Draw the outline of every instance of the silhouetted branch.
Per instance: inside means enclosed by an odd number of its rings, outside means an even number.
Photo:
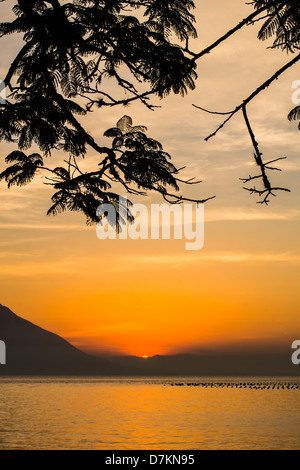
[[[211,114],[228,115],[229,117],[223,121],[221,125],[211,134],[205,138],[206,141],[210,139],[216,135],[234,115],[240,111],[245,106],[264,90],[268,87],[287,70],[295,64],[300,60],[300,54],[299,54],[291,60],[286,64],[278,70],[252,93],[240,104],[232,111],[223,112],[211,111],[200,107],[193,104],[194,107],[200,109],[205,112]]]
[[[205,142],[216,135],[236,113],[243,109],[243,107],[250,103],[257,95],[267,88],[287,70],[295,64],[300,60],[300,54],[298,54],[290,61],[278,70],[267,80],[261,85],[245,99],[244,99],[242,103],[237,106],[233,111],[225,112],[218,112],[210,111],[204,108],[202,108],[193,104],[193,106],[206,112],[212,114],[225,115],[229,116],[215,131],[205,138]]]
[[[270,167],[269,165],[286,157],[277,158],[266,163],[263,163],[262,158],[262,154],[259,149],[258,144],[248,118],[246,110],[246,106],[260,93],[268,87],[282,74],[300,60],[300,54],[298,54],[290,61],[282,67],[274,74],[253,92],[240,104],[232,111],[226,112],[219,112],[208,110],[200,106],[192,105],[196,108],[210,114],[219,115],[224,115],[228,116],[218,127],[215,131],[205,138],[206,141],[213,137],[230,121],[232,117],[240,111],[242,111],[244,119],[254,150],[254,156],[256,164],[258,165],[261,171],[261,175],[251,176],[241,179],[245,183],[246,183],[252,180],[261,178],[264,186],[265,190],[261,191],[256,189],[255,187],[250,190],[251,194],[255,193],[261,197],[264,195],[263,203],[268,204],[270,195],[274,196],[274,191],[285,191],[289,192],[289,190],[285,188],[272,187],[266,172],[266,170],[270,170],[281,171],[281,169],[274,167]],[[249,192],[249,188],[246,188]]]
[[[204,108],[193,104],[194,107],[203,111],[209,114],[218,115],[230,115],[230,116],[235,113],[235,110],[227,112],[220,112],[208,110]]]
[[[228,38],[248,24],[251,24],[256,17],[261,13],[265,11],[269,8],[270,5],[266,5],[251,14],[246,18],[242,20],[242,21],[213,43],[200,52],[196,54],[193,54],[193,58],[192,59],[193,61],[197,60],[210,52],[217,47],[223,42],[227,40]]]
[[[176,178],[175,177],[176,181],[189,185],[199,184],[203,182],[200,180],[195,180],[195,178],[191,178],[187,180],[183,180],[178,178]]]
[[[264,196],[262,200],[261,201],[257,201],[258,204],[264,204],[268,205],[270,201],[268,198],[271,196],[276,197],[276,194],[273,192],[277,191],[290,192],[288,189],[279,187],[274,187],[268,190],[268,189],[263,190],[259,190],[254,187],[252,188],[248,188],[244,187],[243,189],[244,189],[250,192],[250,194],[255,194],[259,196],[260,197]]]
[[[261,173],[261,174],[265,188],[269,190],[271,187],[270,183],[265,171],[265,166],[262,160],[262,154],[259,149],[255,136],[250,124],[247,114],[246,110],[246,106],[245,103],[242,107],[242,110],[244,118],[251,140],[253,146],[255,151],[254,156],[256,164],[260,167]]]
[[[282,171],[279,169],[274,167],[270,167],[269,164],[284,159],[284,157],[277,158],[266,163],[263,162],[262,157],[262,153],[259,148],[246,111],[246,105],[242,106],[243,115],[246,125],[248,131],[251,139],[252,144],[254,148],[254,156],[256,164],[259,166],[261,173],[260,175],[252,176],[242,179],[243,182],[246,183],[251,181],[255,179],[261,178],[265,189],[263,190],[259,190],[254,187],[250,189],[251,194],[256,194],[260,197],[264,196],[263,200],[258,202],[268,204],[269,200],[268,198],[270,195],[275,196],[275,191],[282,191],[291,192],[287,188],[272,187],[269,179],[267,175],[266,170],[273,170]],[[249,191],[249,188],[243,188],[246,189]]]
[[[20,63],[21,59],[23,59],[25,55],[29,52],[34,43],[33,41],[30,41],[26,43],[25,44],[19,52],[11,64],[8,71],[6,76],[3,81],[4,81],[5,85],[9,87],[12,91],[11,80],[16,70]]]
[[[206,202],[215,198],[216,196],[209,197],[204,199],[194,199],[176,195],[175,194],[171,194],[167,192],[166,192],[162,194],[163,198],[170,204],[180,204],[186,202],[191,202],[199,204],[207,203]]]
[[[184,95],[195,88],[196,72],[196,61],[212,51],[245,26],[267,19],[262,29],[262,38],[270,37],[276,31],[277,37],[274,45],[281,45],[290,52],[298,48],[299,40],[291,41],[290,23],[295,30],[294,16],[298,13],[292,10],[286,15],[277,1],[251,2],[256,10],[199,53],[192,52],[188,39],[197,37],[191,10],[195,6],[193,2],[144,0],[104,2],[61,2],[57,0],[31,1],[19,0],[14,12],[18,18],[10,23],[1,23],[1,35],[23,32],[25,44],[12,62],[4,81],[12,93],[6,105],[0,108],[0,138],[10,142],[17,142],[19,149],[6,157],[6,163],[13,163],[0,174],[0,179],[5,179],[9,186],[16,184],[20,186],[29,183],[37,172],[46,171],[46,184],[52,184],[56,191],[52,198],[53,204],[48,213],[55,214],[66,209],[83,211],[89,222],[98,221],[93,209],[101,202],[116,202],[118,195],[110,191],[111,182],[118,183],[130,194],[145,195],[147,190],[159,192],[165,200],[172,204],[179,204],[185,201],[202,203],[214,198],[194,199],[171,193],[170,187],[178,193],[180,184],[193,185],[202,182],[193,178],[185,180],[177,176],[181,170],[175,167],[160,143],[146,136],[144,126],[133,126],[130,116],[123,116],[114,127],[106,131],[105,136],[113,138],[111,146],[100,146],[76,116],[88,114],[95,107],[113,107],[138,101],[151,110],[155,108],[150,99],[154,94],[162,98],[171,93]],[[247,104],[300,59],[300,53],[267,80],[233,110],[228,112],[217,112],[194,106],[210,114],[227,117],[205,141],[217,134],[235,114],[241,110],[255,151],[254,156],[261,174],[242,180],[246,182],[260,178],[264,186],[263,190],[252,188],[248,190],[259,195],[267,204],[269,196],[286,189],[272,187],[267,174],[268,170],[282,171],[272,164],[285,157],[264,163],[246,112]],[[51,156],[52,150],[62,150],[69,155],[64,167],[49,168],[44,166],[42,156],[38,154],[25,155],[23,151],[29,149],[33,143],[38,145],[43,156]],[[78,157],[84,157],[89,147],[100,156],[97,171],[84,172],[79,168]],[[123,96],[115,95],[113,88],[106,90],[104,80],[112,78]],[[145,13],[142,21],[133,12],[138,7],[143,7]],[[279,17],[280,28],[276,29],[272,23],[274,15]],[[17,77],[15,86],[10,82]],[[293,21],[289,23],[289,13]]]

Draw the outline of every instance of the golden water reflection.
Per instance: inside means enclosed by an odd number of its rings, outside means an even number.
[[[0,378],[0,449],[166,449],[298,449],[300,442],[299,424],[300,420],[299,389],[272,389],[260,388],[171,386],[172,379],[101,379],[97,378],[17,379],[8,379]],[[179,379],[188,382],[192,379]]]

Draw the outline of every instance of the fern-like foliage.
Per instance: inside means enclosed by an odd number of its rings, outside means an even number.
[[[121,231],[121,225],[132,221],[133,217],[130,212],[131,201],[122,202],[118,193],[112,191],[112,183],[120,183],[129,194],[145,194],[144,190],[155,190],[164,196],[168,196],[168,186],[177,192],[179,188],[176,177],[178,170],[170,161],[170,155],[164,151],[161,143],[151,138],[146,135],[146,127],[141,125],[134,126],[131,116],[125,115],[117,122],[116,126],[107,130],[104,135],[112,140],[112,146],[101,149],[107,154],[106,158],[101,159],[96,170],[88,172],[81,172],[77,160],[77,153],[70,148],[64,148],[71,154],[65,165],[52,168],[44,167],[43,158],[38,154],[34,153],[28,156],[22,151],[18,150],[11,153],[4,159],[9,166],[0,175],[0,180],[5,180],[10,188],[13,185],[21,186],[31,182],[38,170],[44,170],[49,173],[46,178],[47,184],[53,186],[52,204],[47,213],[49,215],[56,215],[67,210],[80,212],[84,214],[88,224],[99,222],[97,207],[103,204],[111,204],[115,209],[117,218],[111,221],[117,231]],[[182,200],[181,196],[174,196],[178,201]],[[72,139],[71,134],[66,140]]]
[[[14,151],[5,158],[6,163],[14,163],[4,170],[0,175],[0,180],[5,179],[5,180],[10,188],[13,185],[22,186],[27,184],[32,181],[35,175],[38,168],[43,166],[43,161],[42,157],[38,154],[34,153],[28,156],[26,156],[23,152],[19,151]]]
[[[254,4],[257,9],[270,4],[268,10],[268,17],[259,31],[258,38],[262,40],[266,40],[272,37],[275,37],[273,44],[273,48],[281,48],[289,52],[295,52],[299,50],[300,44],[300,2],[297,0],[275,1],[267,0],[255,1]]]
[[[171,158],[169,154],[163,151],[161,143],[145,135],[146,127],[142,126],[132,126],[132,119],[128,116],[124,116],[117,122],[116,127],[108,130],[103,134],[108,137],[113,137],[112,147],[122,153],[118,161],[117,167],[123,174],[127,183],[136,183],[139,188],[146,189],[151,189],[156,188],[163,192],[165,187],[169,185],[178,191],[178,185],[174,176],[177,172],[175,166],[169,161]]]
[[[118,195],[110,190],[112,181],[118,183],[130,194],[143,194],[143,190],[156,190],[166,197],[169,187],[178,190],[175,167],[160,143],[146,136],[146,126],[133,126],[131,117],[125,115],[117,122],[116,127],[108,130],[105,135],[113,138],[111,146],[101,147],[83,126],[80,118],[97,107],[113,106],[138,100],[149,108],[153,107],[148,98],[152,95],[163,97],[172,92],[183,95],[195,86],[196,66],[187,49],[187,40],[196,36],[192,11],[194,4],[192,0],[109,0],[72,0],[65,2],[58,0],[18,0],[13,8],[14,21],[0,23],[0,37],[18,33],[23,36],[23,46],[12,62],[4,81],[8,91],[6,103],[0,105],[0,139],[16,145],[18,149],[5,158],[8,166],[0,175],[10,186],[28,184],[38,171],[44,168],[49,174],[46,180],[47,184],[52,184],[55,191],[48,214],[55,215],[67,209],[83,212],[89,223],[98,221],[95,208],[100,204],[120,202]],[[86,155],[89,147],[100,157],[96,171],[86,173],[80,170],[78,160]],[[67,155],[66,166],[44,167],[43,157],[50,157],[55,150],[63,150]],[[24,153],[34,145],[39,148],[41,155],[34,153],[28,156]]]
[[[91,141],[76,119],[76,115],[83,115],[94,107],[113,106],[121,103],[126,104],[132,100],[139,100],[151,108],[147,95],[156,94],[162,97],[171,92],[183,94],[195,87],[196,66],[186,55],[182,46],[172,43],[175,34],[182,41],[190,36],[195,37],[194,18],[190,11],[194,6],[191,0],[161,1],[163,2],[138,0],[133,2],[113,1],[75,1],[67,3],[56,0],[19,0],[13,9],[17,19],[0,24],[0,37],[15,33],[23,33],[24,46],[13,61],[4,82],[12,90],[5,106],[0,106],[0,139],[18,143],[19,150],[26,150],[36,143],[45,155],[49,156],[54,149],[62,149],[77,157],[86,154],[86,147]],[[127,95],[120,99],[113,96],[107,79],[113,80]],[[148,85],[148,91],[138,91],[138,86],[142,82]],[[142,21],[134,14],[137,8],[143,9]]]
[[[300,121],[300,110],[300,106],[297,106],[293,109],[292,109],[288,116],[289,121],[298,120]],[[298,127],[300,131],[300,122],[299,121]]]
[[[275,38],[273,42],[273,48],[280,48],[288,53],[299,53],[300,47],[300,0],[273,1],[271,0],[255,0],[254,4],[257,9],[269,5],[268,11],[268,17],[259,31],[258,38],[261,40],[266,40],[270,38]],[[291,121],[300,119],[298,108],[296,107],[289,113],[288,118]],[[298,127],[300,131],[300,123]]]

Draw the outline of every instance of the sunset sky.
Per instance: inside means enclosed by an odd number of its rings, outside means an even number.
[[[292,341],[299,338],[300,193],[299,178],[299,133],[296,123],[287,121],[287,115],[292,108],[292,82],[300,79],[300,65],[290,69],[249,105],[248,113],[266,161],[287,155],[288,159],[279,163],[283,171],[270,176],[281,186],[288,187],[292,192],[279,194],[268,207],[256,204],[257,199],[242,189],[243,183],[239,179],[256,171],[253,162],[253,150],[241,114],[236,115],[216,137],[205,143],[204,138],[218,126],[223,117],[210,115],[194,108],[192,104],[219,111],[231,110],[290,59],[284,52],[267,49],[271,44],[256,40],[259,24],[247,27],[198,62],[197,89],[184,98],[172,95],[163,100],[152,99],[162,107],[151,112],[140,104],[133,104],[129,107],[99,110],[82,120],[100,145],[109,145],[110,140],[102,134],[125,114],[132,116],[134,123],[148,126],[148,135],[161,142],[177,167],[186,166],[181,177],[195,177],[204,181],[200,185],[181,188],[188,197],[217,197],[205,204],[205,243],[201,251],[185,251],[185,240],[98,240],[95,226],[87,228],[83,214],[66,213],[53,218],[45,216],[50,204],[51,191],[42,178],[37,178],[29,186],[7,190],[5,182],[0,183],[1,206],[0,211],[0,302],[18,315],[44,328],[60,335],[81,349],[92,353],[147,355],[226,350],[290,349]],[[249,14],[253,9],[239,0],[214,0],[207,2],[195,0],[198,36],[190,45],[196,53],[203,49]],[[14,35],[2,40],[0,70],[2,77],[20,47],[20,42]],[[147,204],[164,202],[150,193],[147,198],[133,198],[134,202]],[[4,167],[4,157],[15,147],[1,143],[1,172]],[[9,16],[12,1],[0,4],[1,17]],[[97,158],[91,151],[83,163],[82,168],[90,168]]]

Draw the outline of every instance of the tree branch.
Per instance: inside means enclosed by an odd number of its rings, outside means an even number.
[[[4,80],[5,85],[9,87],[11,91],[12,89],[11,84],[10,84],[12,77],[16,70],[19,65],[21,59],[27,54],[34,43],[34,41],[31,41],[26,43],[25,44],[19,52],[11,64],[6,76]]]
[[[255,151],[254,156],[256,164],[260,167],[261,174],[256,176],[248,176],[250,177],[242,180],[246,183],[255,179],[262,178],[263,183],[265,190],[259,190],[255,188],[243,188],[249,191],[253,194],[258,194],[261,198],[264,194],[264,199],[258,203],[264,203],[267,205],[269,201],[268,197],[271,195],[276,197],[275,191],[282,191],[291,192],[288,189],[279,187],[272,187],[269,179],[266,173],[266,169],[270,170],[274,170],[281,171],[280,169],[273,167],[268,167],[269,164],[282,159],[286,157],[281,157],[270,161],[265,164],[262,159],[262,154],[259,149],[256,139],[248,118],[246,110],[246,105],[244,104],[242,108],[244,120],[251,139],[251,141]]]
[[[271,5],[267,5],[250,14],[247,18],[243,20],[233,28],[231,29],[212,44],[197,54],[193,54],[192,62],[193,61],[194,61],[209,53],[223,42],[225,41],[236,32],[242,28],[246,25],[252,22],[254,18],[255,18],[261,13],[267,10],[270,6]]]
[[[232,111],[228,112],[217,112],[209,111],[193,104],[193,106],[206,112],[211,114],[228,115],[229,117],[211,134],[204,139],[207,141],[218,133],[219,129],[220,131],[230,119],[245,106],[252,101],[255,97],[269,86],[273,82],[288,69],[298,62],[300,59],[300,54],[297,54],[295,57],[281,68],[253,92],[240,104]]]

